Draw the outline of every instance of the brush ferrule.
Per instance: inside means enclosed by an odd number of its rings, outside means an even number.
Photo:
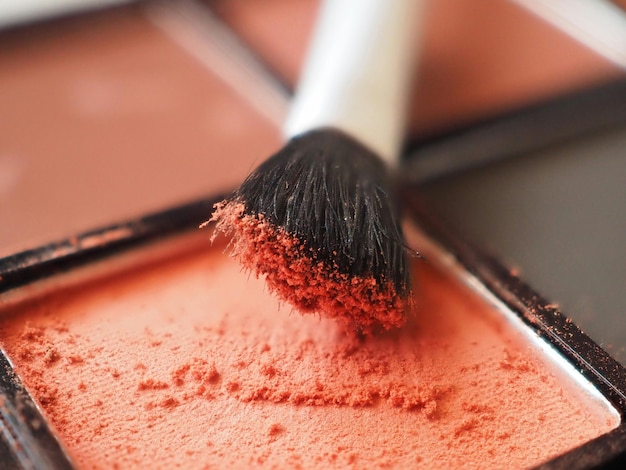
[[[418,18],[421,13],[421,0],[326,0],[322,7],[308,56],[284,130],[287,139],[311,130],[328,127],[339,129],[362,143],[391,164],[397,160],[403,133],[411,72],[414,66],[414,48]]]

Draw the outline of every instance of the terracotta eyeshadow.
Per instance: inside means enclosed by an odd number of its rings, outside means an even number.
[[[554,364],[496,309],[434,263],[415,262],[417,285],[414,317],[403,329],[363,340],[347,334],[336,321],[295,313],[269,295],[263,280],[248,276],[222,245],[157,263],[54,294],[3,313],[0,324],[2,345],[80,468],[160,468],[247,467],[253,465],[306,468],[395,466],[524,468],[563,453],[618,426],[617,415]]]
[[[276,150],[280,144],[277,129],[228,85],[161,31],[142,9],[109,11],[5,34],[0,42],[0,106],[6,117],[0,124],[0,219],[5,229],[0,230],[0,257],[119,220],[134,217],[212,192],[231,190],[243,179],[255,162]]]

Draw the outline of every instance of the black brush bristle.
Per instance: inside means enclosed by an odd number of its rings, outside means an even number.
[[[235,199],[244,203],[246,214],[262,215],[272,224],[293,235],[307,247],[315,260],[327,263],[342,273],[354,276],[372,276],[382,284],[392,283],[399,295],[407,294],[409,287],[409,275],[406,256],[406,247],[401,227],[399,209],[393,189],[392,178],[384,162],[374,153],[344,133],[335,130],[323,129],[309,132],[292,139],[289,143],[250,174],[235,194]]]

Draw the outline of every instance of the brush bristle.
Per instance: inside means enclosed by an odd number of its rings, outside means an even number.
[[[269,286],[281,297],[304,311],[316,311],[344,319],[358,330],[365,331],[374,327],[393,328],[404,323],[409,289],[409,273],[404,239],[390,175],[385,165],[374,153],[341,132],[330,130],[318,130],[296,137],[249,175],[232,197],[217,206],[212,219],[218,221],[217,230],[234,234],[235,250],[245,266],[257,274],[266,274]]]

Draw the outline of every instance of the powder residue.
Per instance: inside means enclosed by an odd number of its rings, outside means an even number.
[[[379,282],[371,275],[353,276],[340,272],[336,266],[316,259],[315,254],[298,239],[281,228],[273,225],[261,214],[247,214],[243,203],[235,201],[225,201],[217,204],[211,220],[216,221],[216,233],[223,232],[233,237],[233,253],[245,268],[256,276],[263,276],[271,292],[298,309],[301,313],[317,313],[337,319],[345,325],[347,329],[365,333],[380,329],[388,330],[402,326],[406,322],[409,303],[396,289],[392,282]]]
[[[422,263],[414,274],[418,280],[414,301],[416,312],[401,329],[364,337],[350,334],[334,320],[293,313],[268,293],[263,281],[249,276],[219,247],[157,264],[69,292],[48,297],[3,314],[0,320],[1,344],[81,468],[247,468],[260,466],[282,468],[476,468],[520,468],[535,465],[617,427],[617,418],[576,389],[567,376],[539,356],[493,309],[434,265]]]

